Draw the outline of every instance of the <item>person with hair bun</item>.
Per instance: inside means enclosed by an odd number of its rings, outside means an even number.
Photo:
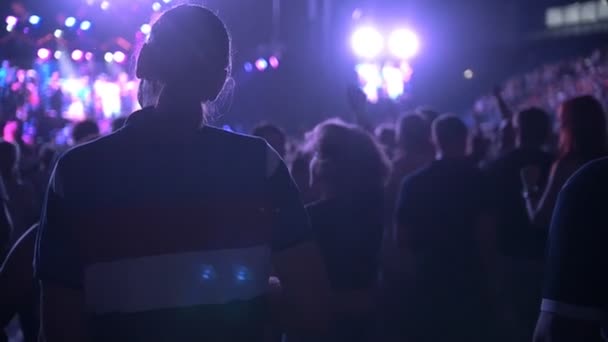
[[[221,94],[231,69],[231,39],[224,24],[211,10],[195,5],[180,5],[165,12],[153,26],[150,37],[139,52],[136,74],[141,80],[138,97],[143,109],[132,114],[122,128],[110,135],[70,150],[59,159],[51,178],[39,230],[34,269],[42,287],[42,335],[46,341],[264,341],[271,317],[269,280],[272,272],[279,279],[272,282],[281,308],[280,328],[303,335],[324,332],[328,315],[324,306],[328,301],[329,287],[319,249],[313,241],[311,228],[297,189],[280,157],[262,139],[231,133],[205,125],[202,106],[213,101]]]

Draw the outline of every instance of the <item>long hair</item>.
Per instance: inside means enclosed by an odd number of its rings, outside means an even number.
[[[581,96],[565,101],[561,106],[559,114],[560,123],[559,142],[559,155],[560,159],[575,159],[587,161],[601,157],[607,154],[608,148],[608,141],[607,122],[604,111],[601,104],[592,96]]]
[[[321,184],[325,192],[329,192],[335,195],[344,195],[369,192],[382,191],[390,171],[389,164],[385,155],[372,136],[357,126],[347,124],[339,120],[334,119],[323,122],[315,128],[310,136],[314,154],[311,164],[312,178]]]

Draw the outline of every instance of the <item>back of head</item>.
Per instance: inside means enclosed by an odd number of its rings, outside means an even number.
[[[336,195],[343,195],[382,190],[389,172],[388,162],[385,155],[376,143],[373,137],[358,127],[333,120],[319,124],[314,130],[312,136],[315,155],[311,164],[313,181],[320,183],[325,193]]]
[[[572,158],[586,161],[606,155],[608,142],[607,123],[604,111],[601,104],[593,96],[582,96],[568,100],[562,104],[559,114],[560,126],[560,140],[559,144],[560,158]]]
[[[426,120],[421,115],[415,114],[409,114],[400,118],[397,129],[397,138],[398,146],[404,151],[410,153],[423,152],[427,150],[430,143],[430,126]]]
[[[520,145],[539,147],[546,143],[550,130],[550,122],[549,115],[541,109],[533,107],[524,110],[518,113],[515,119],[515,125],[518,135]]]
[[[465,124],[461,119],[454,115],[449,114],[445,114],[440,116],[433,122],[432,129],[433,140],[436,146],[437,152],[449,157],[465,156],[466,154],[468,135],[468,130]]]
[[[18,146],[12,143],[5,141],[0,141],[0,173],[4,179],[9,179],[14,176],[16,171],[19,158],[19,153]]]
[[[198,115],[198,118],[188,117],[201,123],[200,110],[201,103],[215,100],[223,88],[231,67],[231,40],[224,23],[209,9],[195,5],[179,5],[165,12],[153,25],[149,39],[139,53],[137,65],[137,77],[141,79],[139,98],[142,107],[164,105],[176,116]],[[182,109],[194,109],[189,112]],[[198,113],[194,113],[198,105]]]
[[[90,120],[86,120],[78,123],[74,126],[72,133],[72,139],[75,144],[79,144],[95,138],[99,136],[100,132],[99,128],[96,122]]]
[[[264,139],[278,152],[281,157],[285,157],[287,139],[285,133],[278,127],[274,125],[265,123],[259,125],[255,127],[252,133],[255,136],[260,137]]]

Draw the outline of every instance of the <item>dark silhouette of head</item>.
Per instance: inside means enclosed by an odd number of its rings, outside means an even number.
[[[376,139],[384,146],[391,149],[395,147],[396,143],[396,133],[395,128],[393,124],[382,124],[376,128],[375,132]]]
[[[409,114],[400,118],[397,129],[397,147],[406,153],[423,153],[429,150],[430,144],[430,125],[421,115],[415,114]]]
[[[437,156],[439,158],[460,158],[466,156],[468,139],[468,130],[465,124],[461,119],[454,115],[448,114],[444,114],[435,119],[432,126],[432,134]]]
[[[73,142],[77,145],[88,141],[96,138],[99,136],[100,132],[99,128],[96,122],[91,120],[85,120],[76,124],[73,129],[72,134],[72,138]]]
[[[271,124],[263,123],[256,126],[252,132],[254,136],[260,137],[266,140],[271,147],[284,159],[286,152],[286,147],[287,139],[285,134],[280,128],[276,126]]]
[[[522,111],[517,114],[514,121],[517,137],[517,142],[519,146],[540,147],[546,143],[551,129],[549,115],[544,110],[533,107],[534,108],[529,108]]]
[[[201,104],[215,100],[221,92],[231,69],[231,42],[229,34],[223,22],[209,9],[196,5],[179,5],[165,12],[152,27],[149,39],[143,46],[138,57],[136,75],[142,80],[138,97],[142,107],[154,106],[162,112],[171,114],[174,118],[200,125],[203,121]]]
[[[112,123],[112,132],[114,132],[118,130],[124,126],[127,120],[127,118],[125,117],[121,117],[114,119]]]
[[[12,179],[17,176],[17,173],[19,161],[19,149],[17,145],[6,141],[0,141],[0,172],[2,177],[6,180]]]
[[[38,155],[39,155],[39,162],[40,170],[46,171],[50,171],[50,170],[57,155],[57,151],[56,150],[53,146],[49,144],[44,144],[41,148]]]
[[[371,191],[382,191],[389,172],[389,167],[386,157],[371,135],[358,127],[335,120],[331,120],[320,124],[315,128],[312,135],[314,156],[311,164],[312,182],[318,184],[324,196],[344,196]]]
[[[559,152],[560,158],[573,158],[579,160],[586,161],[606,155],[608,139],[607,136],[607,123],[604,111],[601,104],[592,96],[581,96],[565,101],[561,106],[559,113],[560,130],[559,137]]]

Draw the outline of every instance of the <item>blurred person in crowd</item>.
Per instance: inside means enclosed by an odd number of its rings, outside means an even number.
[[[384,152],[389,159],[393,158],[397,142],[395,126],[392,124],[383,124],[378,126],[375,130],[375,136],[377,140],[383,148]]]
[[[560,109],[558,117],[559,123],[559,153],[557,161],[552,165],[547,185],[543,188],[541,182],[541,173],[539,167],[529,167],[521,169],[521,176],[524,190],[523,195],[525,199],[529,217],[533,224],[540,229],[546,229],[550,222],[559,191],[574,172],[587,162],[608,155],[608,136],[606,115],[602,106],[593,96],[581,96],[569,100],[563,103]]]
[[[93,140],[99,137],[100,133],[99,127],[95,121],[91,120],[84,120],[74,125],[72,132],[72,140],[75,145],[79,145],[85,142]]]
[[[314,156],[311,162],[311,181],[317,184],[321,192],[321,200],[307,206],[314,232],[326,264],[330,281],[334,296],[333,305],[336,313],[329,341],[375,341],[375,307],[373,297],[379,266],[379,254],[383,232],[383,214],[384,187],[389,171],[389,162],[370,134],[355,126],[332,120],[320,124],[313,130],[312,141]]]
[[[63,92],[61,88],[61,84],[60,75],[58,71],[52,73],[50,78],[46,86],[45,92],[47,100],[47,106],[50,112],[52,117],[62,117],[63,113],[64,105],[64,96]]]
[[[517,113],[514,119],[514,126],[516,141],[516,147],[488,165],[484,171],[490,191],[493,195],[490,199],[496,215],[497,225],[497,240],[499,253],[503,258],[502,266],[504,271],[502,284],[505,297],[503,317],[513,325],[507,330],[513,335],[513,340],[522,341],[531,339],[535,324],[540,296],[542,262],[544,254],[544,247],[546,236],[545,231],[537,229],[530,224],[525,202],[521,195],[523,190],[520,178],[520,169],[535,166],[540,170],[539,187],[545,187],[554,156],[542,150],[547,141],[551,130],[549,115],[539,108],[530,108]]]
[[[299,335],[324,333],[328,320],[329,285],[321,256],[296,187],[280,157],[262,139],[239,135],[203,125],[202,103],[214,101],[222,91],[231,67],[230,37],[224,24],[212,11],[197,5],[181,5],[168,10],[154,23],[150,37],[139,53],[136,74],[141,79],[139,99],[143,109],[132,114],[123,129],[95,141],[70,150],[59,159],[52,176],[40,225],[35,261],[35,272],[42,285],[42,335],[48,342],[95,341],[264,341],[270,317],[267,299],[270,272],[274,271],[280,282],[280,303],[277,327]]]
[[[499,127],[499,139],[498,143],[499,147],[498,150],[499,156],[509,151],[515,147],[515,130],[513,126],[513,113],[509,107],[504,99],[502,94],[502,90],[497,85],[494,89],[493,94],[499,110],[501,115],[501,119]]]
[[[24,123],[19,120],[12,120],[5,123],[3,130],[3,137],[4,141],[12,143],[18,146],[19,150],[20,164],[18,167],[20,169],[28,169],[31,165],[35,164],[35,160],[36,156],[34,147],[29,143],[25,141],[24,136]]]
[[[278,127],[274,125],[265,123],[264,124],[260,124],[253,129],[252,135],[262,138],[277,152],[282,159],[284,159],[286,155],[286,149],[287,139],[285,133]]]
[[[33,185],[22,179],[19,170],[19,147],[15,144],[4,141],[0,141],[0,172],[7,194],[8,199],[7,203],[8,211],[12,220],[14,230],[11,235],[11,243],[17,240],[38,218],[38,210]]]
[[[312,152],[310,151],[308,146],[301,146],[296,151],[291,165],[290,172],[299,190],[300,190],[302,199],[304,203],[310,203],[319,199],[318,191],[310,181],[311,176],[310,171],[310,162],[312,159]]]
[[[396,212],[397,238],[399,246],[407,257],[410,268],[410,278],[402,290],[401,338],[408,341],[439,341],[445,339],[452,341],[489,341],[492,315],[489,304],[488,273],[494,262],[493,230],[486,206],[486,196],[480,171],[467,156],[468,134],[466,125],[457,117],[450,115],[442,115],[433,122],[432,135],[436,151],[436,160],[426,167],[405,178],[402,185]]]
[[[572,176],[560,192],[549,232],[547,259],[540,316],[537,324],[534,342],[605,341],[608,325],[606,318],[608,314],[608,279],[605,274],[608,267],[608,258],[606,246],[608,239],[605,199],[608,195],[608,158],[603,158],[587,164]]]

